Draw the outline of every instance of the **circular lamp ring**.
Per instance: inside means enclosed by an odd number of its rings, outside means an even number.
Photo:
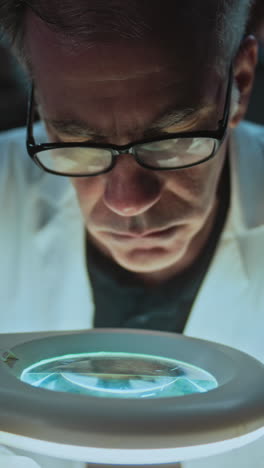
[[[136,330],[94,329],[87,332],[57,335],[24,342],[18,346],[7,345],[11,350],[0,363],[0,443],[51,455],[96,463],[136,464],[169,463],[218,453],[240,446],[264,435],[264,365],[246,354],[223,345],[170,333]]]

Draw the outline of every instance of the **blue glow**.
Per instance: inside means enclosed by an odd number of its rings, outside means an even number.
[[[172,397],[206,392],[218,386],[216,379],[206,371],[192,365],[177,360],[142,354],[106,352],[70,354],[39,361],[23,371],[19,379],[33,386],[56,391],[74,393],[100,397],[123,398],[149,398]]]

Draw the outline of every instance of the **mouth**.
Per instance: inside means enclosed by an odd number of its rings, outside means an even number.
[[[171,227],[163,229],[157,230],[149,230],[142,232],[122,232],[104,231],[104,234],[118,240],[132,240],[139,239],[143,241],[146,239],[146,240],[157,239],[168,239],[174,235],[176,231],[179,227],[177,226],[171,226]]]

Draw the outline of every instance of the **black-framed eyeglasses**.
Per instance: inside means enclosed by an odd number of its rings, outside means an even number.
[[[168,171],[192,167],[205,162],[214,157],[225,138],[229,118],[231,101],[233,70],[231,66],[230,69],[223,117],[218,123],[218,129],[213,131],[200,131],[184,133],[173,133],[153,139],[140,140],[128,145],[95,144],[90,142],[70,143],[47,143],[37,144],[33,135],[34,111],[34,89],[33,85],[30,95],[27,124],[27,138],[26,142],[28,154],[36,164],[46,171],[58,175],[72,177],[85,177],[94,176],[108,172],[115,166],[117,159],[120,155],[131,154],[140,166],[151,170]]]

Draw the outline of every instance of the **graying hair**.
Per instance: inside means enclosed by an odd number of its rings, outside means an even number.
[[[14,51],[22,63],[29,65],[29,59],[25,45],[25,19],[27,8],[31,8],[52,29],[59,32],[64,41],[73,46],[79,42],[91,44],[97,35],[106,35],[129,39],[140,39],[157,27],[163,27],[166,31],[166,22],[173,26],[174,18],[170,12],[174,12],[176,17],[183,18],[191,28],[198,28],[202,20],[203,26],[215,34],[214,54],[217,68],[221,73],[230,59],[236,53],[246,29],[250,8],[253,0],[214,0],[198,2],[193,0],[151,0],[151,9],[149,0],[63,0],[12,0],[0,0],[0,27],[10,39]]]

